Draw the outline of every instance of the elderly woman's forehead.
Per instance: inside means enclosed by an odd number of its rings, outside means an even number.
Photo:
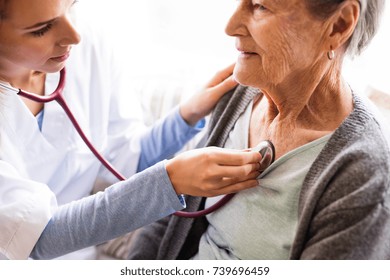
[[[311,1],[309,0],[264,0],[264,5],[269,5],[288,8],[291,7],[296,7],[296,8],[300,7],[304,7],[307,1]],[[249,0],[249,2],[252,2],[254,0]]]

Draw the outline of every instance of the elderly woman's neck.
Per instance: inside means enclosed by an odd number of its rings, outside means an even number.
[[[353,109],[353,104],[351,91],[349,87],[342,79],[338,72],[334,69],[330,69],[321,75],[319,79],[315,80],[307,76],[307,80],[297,80],[288,87],[276,87],[271,90],[262,90],[264,94],[262,98],[254,101],[252,112],[249,135],[249,147],[255,146],[259,141],[268,139],[274,143],[277,151],[276,158],[278,158],[287,152],[329,134],[336,130]]]
[[[314,127],[326,130],[332,130],[337,127],[349,114],[353,108],[351,91],[349,87],[342,78],[340,73],[341,68],[335,61],[331,66],[326,69],[315,69],[301,75],[301,78],[294,77],[289,83],[263,91],[268,103],[268,108],[265,117],[268,118],[268,122],[277,121],[290,122],[303,127],[310,128]]]

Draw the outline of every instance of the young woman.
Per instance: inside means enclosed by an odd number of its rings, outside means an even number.
[[[174,215],[140,229],[132,241],[130,259],[375,259],[390,259],[390,163],[389,136],[387,129],[366,101],[350,88],[342,75],[343,60],[347,53],[357,56],[368,45],[377,30],[385,0],[240,0],[226,27],[227,34],[235,37],[238,56],[233,75],[241,85],[216,106],[211,123],[213,127],[207,143],[220,147],[241,149],[252,146],[265,139],[272,140],[276,150],[276,161],[259,176],[259,186],[239,193],[224,207],[202,219],[192,223]],[[187,198],[188,208],[201,209],[215,198]]]
[[[108,240],[186,207],[181,194],[202,195],[207,196],[238,191],[255,185],[259,158],[258,153],[216,149],[201,149],[185,153],[176,158],[158,163],[174,153],[199,130],[197,124],[212,108],[225,91],[236,85],[230,77],[232,66],[215,77],[204,91],[196,95],[187,103],[177,108],[161,122],[149,129],[144,126],[140,118],[141,112],[136,102],[126,103],[121,101],[121,94],[128,91],[128,85],[121,77],[111,52],[91,30],[85,29],[76,30],[71,15],[75,0],[0,0],[0,80],[2,85],[0,95],[0,254],[10,259],[41,258],[51,258]],[[118,180],[106,170],[83,143],[60,106],[55,103],[42,104],[20,97],[11,88],[18,88],[41,95],[50,94],[58,85],[59,71],[66,66],[68,74],[63,94],[85,133],[100,152],[129,179],[115,184]],[[103,192],[88,197],[94,185],[101,182],[113,184]],[[186,174],[201,174],[185,181]],[[152,167],[131,177],[148,166]],[[86,35],[82,40],[80,34]]]

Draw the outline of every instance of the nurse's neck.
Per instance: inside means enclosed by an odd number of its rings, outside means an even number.
[[[27,71],[29,72],[19,73],[16,75],[8,76],[6,81],[10,83],[11,85],[12,86],[16,88],[20,88],[26,91],[32,92],[39,95],[43,95],[45,91],[42,91],[42,88],[44,88],[46,74],[42,72],[34,71]]]
[[[44,95],[45,89],[45,84],[46,74],[41,72],[37,72],[35,71],[8,81],[13,87],[22,89],[25,91],[37,94],[38,95]],[[43,104],[36,102],[30,100],[23,97],[20,97],[34,116],[36,116],[43,108]]]

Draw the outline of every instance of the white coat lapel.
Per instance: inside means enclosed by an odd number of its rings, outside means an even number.
[[[23,174],[32,179],[46,184],[58,166],[64,159],[67,152],[64,147],[70,146],[65,143],[70,140],[61,136],[69,133],[69,126],[65,116],[60,112],[55,113],[57,117],[50,123],[56,123],[56,129],[50,131],[50,133],[45,135],[39,129],[37,119],[32,114],[22,100],[15,93],[9,92],[5,92],[3,100],[3,117],[5,122],[3,127],[6,131],[2,137],[9,138],[3,140],[4,144],[9,146],[4,151],[3,156],[20,170],[24,170]],[[54,107],[59,107],[59,104],[45,104],[45,114],[51,115]],[[48,121],[44,119],[44,125]],[[50,124],[48,125],[54,127],[54,125]]]

